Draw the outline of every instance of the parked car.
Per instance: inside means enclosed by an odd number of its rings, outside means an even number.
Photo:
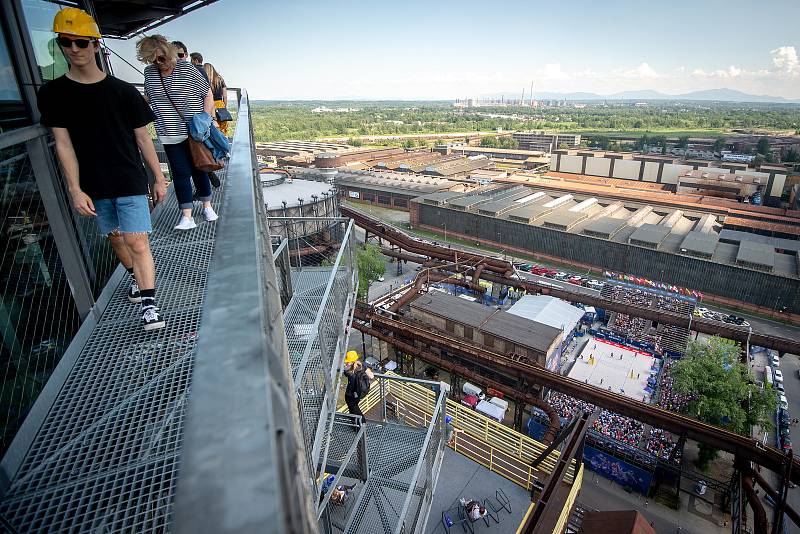
[[[378,277],[377,281],[382,282],[386,281],[384,276],[379,276],[381,277]]]
[[[783,375],[781,370],[777,369],[775,370],[774,371],[774,375],[775,381],[776,383],[781,382],[783,382]]]
[[[779,404],[780,408],[784,410],[788,410],[788,401],[785,395],[784,394],[780,394],[779,399]]]
[[[582,280],[580,276],[573,276],[568,278],[568,283],[576,285],[582,285]]]
[[[707,485],[703,480],[699,480],[695,486],[695,491],[697,495],[701,496],[705,494],[707,489]]]
[[[599,290],[603,287],[603,283],[597,280],[593,279],[590,279],[585,285],[591,289]]]
[[[564,272],[557,272],[554,277],[556,279],[561,281],[565,281],[569,279],[570,275],[568,273]]]
[[[777,354],[772,354],[771,358],[771,362],[772,366],[777,368],[779,366],[780,362],[780,360]]]

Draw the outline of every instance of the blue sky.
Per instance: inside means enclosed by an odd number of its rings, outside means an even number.
[[[627,0],[495,2],[449,1],[360,2],[343,0],[274,2],[222,0],[156,29],[171,39],[180,39],[219,69],[230,86],[247,87],[253,99],[335,99],[339,98],[446,99],[504,93],[515,97],[534,80],[534,91],[587,91],[606,94],[624,90],[653,89],[673,94],[694,90],[726,87],[753,93],[800,99],[800,33],[793,22],[800,13],[798,0],[740,1],[701,0],[655,3]],[[133,41],[107,40],[107,45],[136,65]],[[140,81],[141,76],[118,60],[114,61],[116,75],[131,81]]]

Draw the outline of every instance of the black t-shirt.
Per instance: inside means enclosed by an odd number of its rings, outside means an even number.
[[[69,132],[79,165],[79,181],[81,189],[92,199],[100,199],[147,194],[148,190],[147,178],[133,130],[155,121],[154,114],[140,93],[133,85],[108,75],[102,81],[90,84],[79,83],[62,76],[42,86],[39,92],[38,105],[41,115],[41,122],[44,126],[66,128]]]

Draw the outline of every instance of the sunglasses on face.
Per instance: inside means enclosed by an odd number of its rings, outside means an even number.
[[[186,54],[181,52],[178,52],[177,54],[178,58],[180,58],[182,59],[186,57]]]
[[[155,59],[154,63],[159,64],[163,64],[167,62],[167,58],[164,56],[157,56]]]
[[[59,45],[65,48],[71,48],[73,43],[79,48],[84,49],[88,47],[90,43],[95,41],[92,39],[72,39],[65,37],[58,37],[57,41]]]

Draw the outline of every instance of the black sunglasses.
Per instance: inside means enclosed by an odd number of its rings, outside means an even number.
[[[166,63],[167,61],[167,57],[165,56],[157,56],[155,59],[154,63],[161,64]]]
[[[72,39],[65,37],[58,37],[57,41],[59,45],[65,48],[71,48],[73,43],[79,48],[84,49],[88,47],[90,43],[94,42],[94,39]]]
[[[178,58],[182,58],[181,59],[185,57],[187,55],[184,53],[178,52],[177,54]]]

